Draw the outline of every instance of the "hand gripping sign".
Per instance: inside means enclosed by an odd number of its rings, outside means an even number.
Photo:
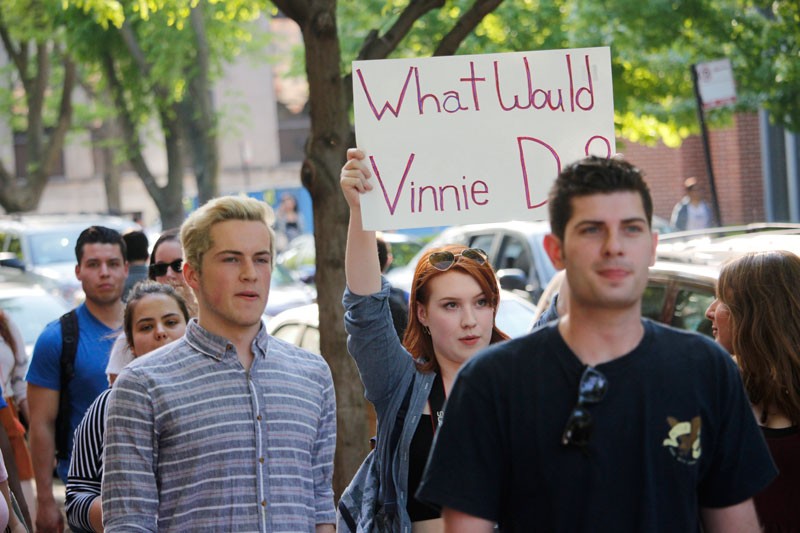
[[[512,220],[547,219],[546,204],[548,190],[561,168],[589,154],[608,157],[615,153],[612,82],[609,47],[579,49],[408,59],[357,61],[353,63],[354,102],[357,144],[367,155],[367,163],[373,174],[373,190],[362,198],[364,229],[379,230]]]

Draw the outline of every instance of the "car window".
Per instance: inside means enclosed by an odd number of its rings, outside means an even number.
[[[7,243],[7,247],[6,251],[13,253],[21,260],[24,260],[22,249],[20,236],[9,235]]]
[[[312,353],[317,354],[321,354],[320,345],[320,338],[318,329],[310,326],[305,329],[305,331],[302,339],[300,343],[300,347]]]
[[[295,345],[304,326],[294,323],[288,323],[281,326],[272,333],[272,336]]]
[[[75,263],[75,257],[74,247],[81,231],[72,232],[70,235],[60,231],[58,232],[35,234],[30,237],[31,256],[30,260],[33,265],[47,265],[57,263]]]
[[[678,328],[701,333],[711,337],[711,323],[705,316],[705,311],[714,299],[714,294],[700,288],[694,289],[686,288],[678,291],[676,298],[674,313],[671,319],[671,325]]]
[[[483,234],[471,236],[467,245],[472,248],[478,248],[484,251],[488,254],[492,254],[493,242],[496,236],[493,234]]]
[[[642,301],[642,316],[657,321],[661,321],[667,290],[666,285],[656,282],[651,281],[645,289]]]
[[[530,270],[532,262],[527,245],[515,236],[507,235],[503,239],[502,245],[497,260],[497,269],[503,269],[514,268],[523,270],[527,274]]]

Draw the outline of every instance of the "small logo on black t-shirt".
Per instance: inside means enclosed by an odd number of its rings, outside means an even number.
[[[695,464],[701,455],[701,417],[697,416],[688,421],[680,421],[673,417],[667,417],[667,421],[670,427],[668,438],[663,441],[663,446],[667,447],[675,458],[680,462],[690,465]]]

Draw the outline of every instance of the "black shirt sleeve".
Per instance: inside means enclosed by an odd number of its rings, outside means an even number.
[[[504,461],[509,456],[503,452],[505,440],[500,431],[502,423],[498,414],[498,398],[494,391],[493,381],[486,373],[481,363],[487,360],[482,353],[462,368],[447,400],[443,423],[439,429],[417,496],[421,500],[442,507],[446,507],[488,520],[497,521],[504,487],[507,486]]]

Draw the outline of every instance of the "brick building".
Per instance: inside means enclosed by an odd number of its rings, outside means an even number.
[[[725,225],[765,221],[764,184],[761,153],[761,134],[758,115],[754,113],[736,115],[732,127],[709,131],[714,176],[722,220]],[[691,176],[696,177],[706,199],[710,201],[711,195],[702,140],[698,134],[686,139],[678,149],[669,148],[661,143],[653,147],[645,146],[625,141],[618,141],[618,150],[624,154],[626,159],[639,166],[645,171],[654,200],[654,213],[669,220],[673,206],[683,195],[683,180]]]

